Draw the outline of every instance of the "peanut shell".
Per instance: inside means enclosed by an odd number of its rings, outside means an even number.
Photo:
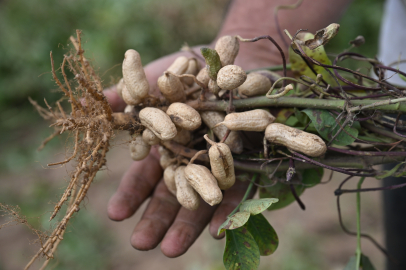
[[[142,134],[142,138],[146,144],[147,143],[149,145],[155,145],[159,144],[160,140],[152,131],[147,128],[147,129],[144,130]]]
[[[201,118],[199,114],[195,109],[188,105],[183,103],[177,103],[172,103],[169,107],[166,112],[167,114],[171,119],[174,124],[178,127],[188,130],[194,130],[200,127],[201,125]]]
[[[246,80],[238,89],[239,94],[242,95],[249,97],[253,96],[264,95],[269,91],[272,85],[271,81],[266,77],[265,76],[258,73],[252,72],[254,73],[249,73]]]
[[[164,170],[163,178],[165,184],[170,192],[171,192],[175,197],[177,192],[175,180],[175,171],[176,167],[173,165],[169,166]]]
[[[322,155],[326,152],[327,148],[325,143],[319,136],[306,132],[300,130],[292,127],[277,123],[272,123],[266,128],[265,133],[265,137],[269,142],[283,145],[295,151],[297,151],[312,157],[317,157]]]
[[[176,136],[177,132],[176,128],[169,117],[166,113],[159,109],[150,107],[146,107],[140,111],[139,116],[142,125],[151,130],[159,139],[164,140],[171,140]]]
[[[145,143],[143,140],[141,135],[136,135],[133,140],[130,144],[130,148],[131,158],[136,161],[142,160],[143,159],[147,157],[150,152],[150,150],[151,146]]]
[[[232,90],[238,87],[244,83],[247,77],[246,73],[245,72],[241,67],[234,65],[227,65],[220,69],[217,75],[217,81],[216,79],[217,84],[221,89],[228,90]]]
[[[177,75],[179,75],[184,74],[188,67],[189,63],[189,59],[185,56],[180,56],[175,59],[175,61],[168,67],[167,71],[169,71]]]
[[[231,113],[226,115],[224,121],[216,125],[223,125],[227,127],[227,128],[231,130],[252,131],[262,132],[266,129],[268,125],[272,123],[276,119],[272,114],[265,110],[259,109],[252,110],[238,113]]]
[[[202,83],[206,87],[208,87],[208,85],[210,78],[208,74],[207,68],[205,67],[203,68],[202,68],[199,72],[196,77],[196,79]]]
[[[217,183],[217,180],[205,166],[193,164],[188,164],[184,170],[184,174],[186,178],[189,183],[194,189],[202,198],[205,201],[212,206],[220,203],[223,197],[220,189]]]
[[[164,96],[170,103],[177,102],[184,102],[186,99],[186,95],[184,90],[183,85],[179,78],[169,73],[165,72],[162,76],[159,77],[157,83],[159,88],[161,92]]]
[[[188,66],[187,68],[183,74],[185,74],[196,75],[198,71],[198,63],[196,59],[194,58],[192,58],[188,60]],[[180,79],[189,86],[192,86],[194,82],[193,78],[188,77],[184,77]]]
[[[185,176],[185,170],[186,166],[180,166],[176,169],[175,173],[176,195],[178,201],[181,205],[187,209],[192,210],[196,210],[199,206],[200,202],[200,198],[196,192],[187,180]]]
[[[149,88],[149,84],[146,77],[144,70],[142,66],[141,58],[138,52],[131,49],[126,51],[124,60],[122,66],[123,79],[128,90],[130,95],[136,100],[141,100],[148,96]],[[134,105],[133,103],[129,105]]]
[[[234,64],[235,59],[238,54],[239,48],[239,43],[238,39],[234,36],[223,36],[216,42],[215,49],[219,55],[222,65],[223,66],[230,65]]]

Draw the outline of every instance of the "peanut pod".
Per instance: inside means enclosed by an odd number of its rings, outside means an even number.
[[[143,141],[149,145],[155,145],[159,144],[160,140],[152,131],[147,128],[143,131],[142,136]]]
[[[325,143],[319,136],[306,132],[300,130],[292,127],[277,123],[272,123],[266,128],[265,133],[265,137],[269,142],[283,145],[291,149],[302,153],[312,157],[317,157],[322,155],[326,152],[327,148]]]
[[[239,94],[243,96],[252,97],[250,96],[264,95],[268,92],[272,85],[271,81],[266,77],[263,75],[259,73],[253,72],[254,73],[249,73],[246,80],[238,89]]]
[[[175,197],[177,192],[175,180],[175,169],[176,169],[175,165],[170,165],[172,166],[168,166],[164,171],[163,177],[164,181],[165,184],[170,192],[171,192]]]
[[[239,51],[239,43],[238,39],[234,36],[223,36],[216,42],[215,49],[217,52],[220,58],[222,65],[223,66],[230,65],[234,64],[234,61]]]
[[[225,116],[224,121],[214,126],[216,127],[222,125],[226,126],[229,130],[253,131],[261,132],[266,129],[268,125],[272,123],[276,119],[272,114],[265,110],[259,109],[237,113],[231,113]]]
[[[226,144],[222,143],[216,143],[208,138],[207,133],[204,137],[211,145],[209,151],[209,155],[211,170],[212,173],[218,181],[218,185],[220,189],[225,190],[233,186],[235,182],[235,175],[233,159],[230,149]]]
[[[166,112],[176,126],[187,130],[194,130],[200,127],[201,125],[201,118],[199,113],[193,108],[183,103],[172,103],[169,107]]]
[[[169,117],[166,113],[159,109],[150,107],[146,107],[140,111],[139,116],[142,125],[151,130],[159,139],[164,140],[171,140],[176,136],[177,132],[176,128]]]
[[[177,143],[185,146],[186,145],[191,141],[192,137],[191,132],[187,130],[183,129],[177,129],[177,134],[172,140]]]
[[[221,89],[228,90],[232,90],[238,87],[244,83],[247,77],[246,73],[245,72],[242,68],[236,65],[227,65],[220,69],[217,75],[217,81],[216,79],[217,84]]]
[[[185,74],[196,75],[198,71],[198,63],[196,59],[194,58],[192,58],[188,60],[188,66],[185,72],[181,74]],[[192,86],[194,82],[193,78],[188,77],[184,77],[184,78],[180,79],[189,86]]]
[[[205,166],[193,164],[188,164],[184,170],[184,174],[186,178],[189,183],[194,189],[202,198],[205,201],[212,206],[220,203],[223,197],[220,189],[217,183],[217,180]]]
[[[165,147],[160,146],[158,149],[158,151],[160,154],[160,161],[159,161],[161,166],[164,170],[173,163],[173,159],[171,155],[171,152],[164,148]]]
[[[200,201],[200,199],[198,195],[186,178],[185,175],[186,166],[180,166],[176,169],[175,173],[176,195],[178,201],[181,205],[187,209],[191,210],[195,210],[199,207]]]
[[[187,70],[189,63],[189,59],[185,56],[180,56],[175,59],[175,60],[167,69],[167,71],[169,71],[177,75],[179,75],[183,74]]]
[[[136,100],[141,100],[148,96],[149,88],[149,84],[146,77],[144,70],[142,66],[141,58],[138,52],[131,49],[126,51],[124,60],[122,66],[123,79],[130,95]]]
[[[145,143],[143,140],[141,135],[136,135],[133,140],[130,144],[130,150],[131,158],[136,161],[142,160],[143,159],[147,157],[150,152],[151,146]]]
[[[184,102],[186,99],[186,95],[184,90],[183,85],[179,78],[172,74],[167,72],[166,72],[161,76],[159,77],[157,83],[159,88],[161,92],[164,96],[170,103],[177,102]]]
[[[207,68],[205,67],[201,69],[198,74],[197,73],[196,79],[202,83],[207,89],[208,85],[210,78],[208,74]]]

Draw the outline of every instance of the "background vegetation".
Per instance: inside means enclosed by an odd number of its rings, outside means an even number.
[[[0,201],[9,204],[19,204],[24,214],[30,216],[41,216],[36,225],[46,225],[49,194],[56,194],[60,184],[50,183],[41,175],[31,174],[34,162],[45,160],[64,144],[63,140],[55,140],[40,153],[35,150],[42,140],[52,132],[28,102],[28,96],[42,103],[44,96],[51,104],[61,97],[50,74],[49,52],[53,51],[56,63],[60,63],[63,55],[68,49],[68,38],[78,29],[83,30],[85,46],[104,81],[106,86],[116,82],[121,73],[120,64],[126,49],[134,48],[139,51],[145,64],[157,58],[178,50],[185,41],[192,45],[208,43],[213,39],[220,26],[228,0],[211,0],[207,1],[183,0],[164,1],[160,0],[129,0],[115,1],[111,0],[65,1],[39,0],[8,0],[0,2]],[[108,250],[113,240],[107,229],[92,218],[92,213],[82,213],[74,220],[74,227],[82,228],[70,234],[59,250],[69,255],[60,260],[56,269],[110,269],[110,260],[102,254]],[[350,7],[340,22],[341,28],[338,36],[325,48],[328,53],[337,53],[348,47],[348,42],[360,34],[366,38],[366,45],[356,50],[373,58],[377,52],[377,42],[384,1],[376,0],[356,0]],[[317,262],[314,254],[300,254],[300,258],[313,267]],[[0,259],[0,269],[5,267]],[[79,241],[86,236],[87,242]],[[10,184],[11,179],[19,184]]]

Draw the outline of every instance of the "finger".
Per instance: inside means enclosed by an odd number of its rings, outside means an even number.
[[[149,250],[155,248],[160,242],[171,225],[181,207],[176,198],[169,191],[162,180],[158,185],[141,219],[134,229],[131,239],[131,244],[135,249],[142,250]]]
[[[216,208],[209,205],[202,200],[198,209],[194,211],[188,210],[185,208],[181,208],[174,222],[166,234],[162,242],[161,246],[161,250],[165,256],[172,258],[177,257],[185,253],[188,249],[194,242],[201,233],[208,223]]]
[[[109,218],[113,220],[120,221],[133,215],[134,213],[143,202],[151,193],[162,176],[162,169],[155,154],[150,154],[146,159],[133,163],[129,169],[124,175],[116,192],[109,201],[107,210]]]
[[[106,96],[107,100],[111,107],[114,112],[123,112],[127,104],[124,101],[118,94],[116,91],[116,85],[113,86],[103,91],[104,95]]]
[[[250,182],[248,181],[239,181],[237,180],[235,184],[229,189],[224,192],[223,200],[215,212],[209,226],[209,231],[212,236],[217,239],[220,239],[224,237],[224,232],[217,236],[218,229],[222,223],[224,223],[228,215],[235,209],[242,199],[245,193]],[[252,198],[255,193],[255,189],[253,189],[250,194],[248,198]]]

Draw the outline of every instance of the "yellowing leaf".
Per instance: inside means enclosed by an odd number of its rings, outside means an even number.
[[[248,212],[238,212],[233,215],[227,218],[227,220],[221,225],[220,226],[218,230],[218,234],[219,234],[226,230],[232,230],[240,227],[244,225],[248,220],[250,216],[250,213]]]
[[[260,199],[252,199],[244,201],[240,207],[240,211],[244,212],[248,212],[252,215],[256,215],[264,211],[270,206],[274,203],[278,202],[279,200],[275,198],[264,198]]]

